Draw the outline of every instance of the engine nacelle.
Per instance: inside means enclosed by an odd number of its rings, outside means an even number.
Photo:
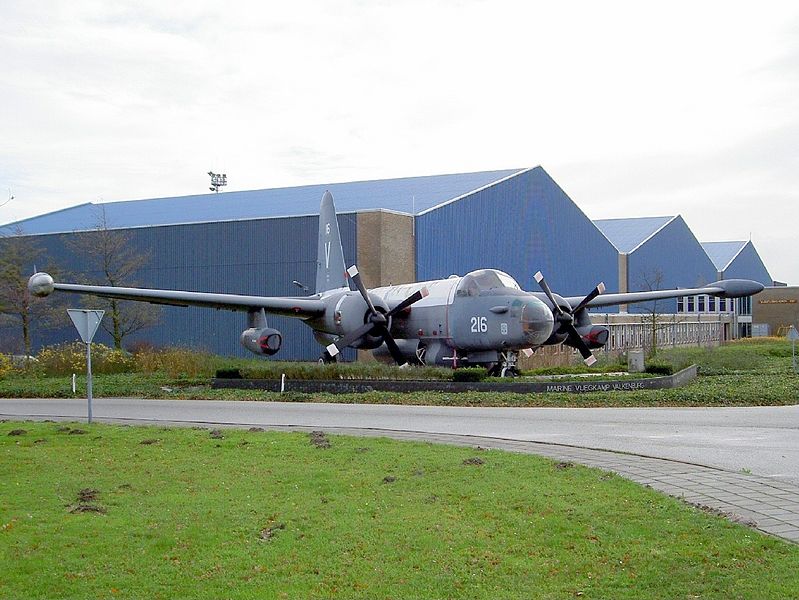
[[[370,313],[367,305],[359,293],[350,291],[341,296],[335,304],[333,311],[329,311],[325,314],[324,321],[325,331],[338,336],[342,336],[362,326],[368,321]],[[359,349],[373,349],[379,347],[383,342],[382,336],[366,335],[350,345]],[[384,314],[389,311],[385,301],[375,295],[370,294],[370,298],[377,311]]]
[[[275,354],[280,350],[282,343],[282,335],[278,330],[271,328],[251,328],[242,332],[240,339],[240,343],[248,350],[256,354],[267,355],[271,356]]]
[[[595,350],[604,347],[609,338],[609,328],[602,326],[591,326],[590,328],[586,327],[578,328],[578,332],[589,349]],[[571,346],[568,340],[564,344]]]
[[[607,327],[599,326],[593,326],[587,335],[582,337],[590,349],[598,349],[604,347],[608,341],[610,332]]]

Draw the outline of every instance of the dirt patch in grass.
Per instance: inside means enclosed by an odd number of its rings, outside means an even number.
[[[140,445],[151,445],[156,444],[160,442],[160,440],[155,438],[150,438],[140,441]]]
[[[393,483],[397,481],[397,478],[393,476],[385,476],[382,481],[384,484],[388,484]]]
[[[260,427],[251,427],[247,430],[250,432],[263,432],[265,431],[264,428]]]
[[[82,503],[91,502],[95,501],[99,495],[99,491],[95,489],[91,488],[84,488],[79,491],[77,495],[77,500]]]
[[[263,541],[268,541],[274,538],[274,537],[278,531],[282,530],[286,527],[284,523],[279,523],[265,528],[261,530],[259,535],[259,539]]]
[[[212,429],[210,433],[210,437],[213,439],[222,439],[225,437],[220,429]]]
[[[8,435],[11,436],[19,436],[27,434],[27,431],[23,429],[16,429],[9,431]]]
[[[482,465],[486,462],[484,460],[478,457],[473,457],[463,460],[462,464],[464,465],[471,466],[477,466]]]
[[[327,439],[326,434],[322,431],[312,431],[309,435],[309,437],[311,444],[318,448],[327,449],[331,447],[330,441]]]
[[[567,461],[562,461],[564,462],[559,462],[555,464],[555,469],[560,470],[566,470],[574,467],[574,463]]]
[[[68,506],[68,511],[73,514],[84,513],[106,514],[106,508],[96,503],[100,492],[96,489],[92,488],[82,488],[77,494],[76,503]]]
[[[86,430],[78,429],[80,428],[76,428],[68,431],[68,435],[84,435],[88,433]]]

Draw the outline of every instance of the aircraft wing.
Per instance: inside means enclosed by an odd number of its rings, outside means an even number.
[[[599,295],[588,302],[585,306],[592,308],[635,303],[680,297],[705,294],[723,298],[735,298],[755,295],[764,289],[763,285],[755,281],[735,279],[717,281],[705,287],[667,290],[642,291],[625,293],[605,294]],[[583,298],[579,296],[565,297],[571,306],[575,306],[581,302]]]
[[[41,273],[33,276],[29,285],[31,292],[36,296],[48,295],[51,290],[125,300],[142,301],[157,304],[180,306],[197,306],[238,311],[245,311],[264,308],[269,313],[305,319],[320,316],[325,312],[326,302],[316,298],[294,297],[269,297],[169,290],[71,284],[44,281],[46,287],[36,286],[42,283],[42,279],[36,280],[37,276],[46,274]]]

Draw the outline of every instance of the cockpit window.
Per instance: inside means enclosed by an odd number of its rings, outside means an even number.
[[[511,288],[516,290],[520,290],[518,283],[509,275],[501,271],[490,269],[484,269],[469,273],[462,278],[458,285],[456,292],[456,296],[477,296],[484,292],[494,289],[501,288]]]

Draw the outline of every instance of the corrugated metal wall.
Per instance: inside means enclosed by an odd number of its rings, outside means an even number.
[[[610,291],[618,288],[618,257],[616,249],[542,168],[538,167],[418,216],[416,221],[417,279],[422,280],[446,277],[454,273],[461,275],[478,268],[496,268],[510,273],[525,290],[539,291],[533,279],[534,272],[541,270],[556,293],[571,295],[589,292],[601,279]]]
[[[714,265],[683,219],[678,216],[628,256],[628,277],[629,291],[637,291],[651,289],[668,289],[682,287],[695,287],[709,284],[717,279],[717,273]],[[666,313],[676,312],[676,299],[658,301],[656,311]],[[651,303],[629,304],[629,312],[646,312],[651,310]]]
[[[531,276],[541,269],[555,292],[565,295],[587,293],[602,279],[610,292],[620,290],[618,251],[541,167],[520,173],[416,217],[416,279],[421,280],[440,278],[482,268],[498,268],[511,274],[525,290],[539,291]],[[124,229],[134,249],[151,254],[150,262],[137,279],[136,285],[158,288],[265,295],[303,295],[291,282],[296,279],[312,286],[315,280],[318,216],[301,216],[293,217]],[[678,217],[629,256],[628,271],[629,291],[644,289],[646,277],[662,273],[658,288],[691,287],[716,280],[716,268],[683,220]],[[130,341],[149,341],[159,346],[178,345],[204,349],[223,355],[248,355],[237,342],[246,322],[246,314],[195,308],[163,307],[161,325],[131,337]],[[269,323],[284,333],[284,347],[275,359],[316,359],[321,349],[306,326],[296,320],[272,316]],[[84,272],[84,262],[65,247],[64,240],[70,233],[34,236],[55,258],[37,268],[62,272],[61,280],[70,280],[69,274]],[[772,283],[762,262],[750,242],[725,275],[729,278],[742,277]],[[373,256],[357,256],[358,227],[355,213],[338,215],[347,265],[369,261]],[[67,319],[65,328],[45,332],[34,323],[35,346],[77,338]],[[656,308],[664,313],[676,311],[676,301],[661,301]],[[630,305],[630,311],[646,311],[646,305]],[[78,298],[65,296],[72,306],[80,306]],[[355,351],[347,350],[344,358],[352,359]],[[100,335],[98,340],[108,344],[108,336]],[[103,283],[98,273],[93,281]]]
[[[300,217],[168,226],[122,230],[130,239],[130,244],[139,251],[151,255],[148,265],[140,271],[135,284],[144,287],[276,296],[305,295],[291,281],[296,279],[312,287],[315,281],[318,217]],[[198,308],[163,307],[160,325],[130,337],[129,341],[148,341],[160,346],[176,345],[203,349],[222,355],[250,355],[238,342],[241,331],[246,328],[246,313]],[[313,359],[319,356],[321,349],[314,339],[309,328],[297,320],[283,317],[269,317],[269,324],[284,334],[284,347],[275,358],[288,360]],[[95,283],[103,284],[100,274],[86,271],[84,262],[63,244],[68,234],[36,236],[37,241],[48,250],[48,264],[38,264],[37,268],[62,273],[65,281],[70,275],[85,274]],[[357,231],[355,214],[338,215],[345,258],[349,265],[356,259]],[[61,330],[36,335],[36,345],[76,339],[76,333],[67,327]],[[73,307],[80,306],[79,298],[63,294]],[[108,344],[109,338],[101,333],[97,340]]]
[[[766,286],[773,286],[773,280],[752,243],[748,242],[724,272],[724,278],[729,279],[742,278],[755,280]]]

